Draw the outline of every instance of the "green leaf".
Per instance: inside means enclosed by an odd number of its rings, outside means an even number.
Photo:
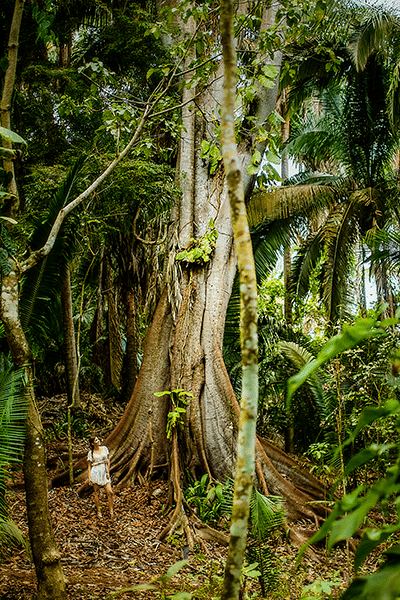
[[[202,140],[201,145],[201,149],[202,157],[203,157],[208,153],[210,146],[210,142],[209,142],[206,140]]]
[[[330,584],[326,580],[322,580],[321,583],[321,589],[324,593],[329,594],[331,593],[331,588]]]
[[[275,65],[264,65],[262,69],[263,73],[268,77],[272,79],[274,79],[277,77],[278,71],[278,67]]]
[[[341,597],[341,600],[396,600],[400,594],[400,563],[385,565],[375,573],[355,579]]]
[[[356,469],[365,464],[371,460],[385,453],[392,448],[398,447],[394,444],[388,444],[376,445],[374,444],[369,447],[362,450],[352,457],[346,465],[343,475],[345,477]]]
[[[317,532],[301,547],[296,560],[296,565],[300,565],[299,564],[302,558],[308,547],[314,544],[319,541],[323,540],[329,533],[334,522],[343,512],[339,503],[336,503],[332,511],[328,517]]]
[[[0,127],[0,136],[5,139],[11,142],[21,144],[26,144],[26,141],[20,136],[16,133],[8,129],[1,126]]]
[[[9,160],[16,158],[17,155],[15,150],[7,148],[1,147],[0,148],[0,156],[6,159],[11,159]]]
[[[187,564],[188,560],[184,559],[179,561],[178,561],[168,568],[167,572],[165,577],[166,581],[169,581]]]
[[[354,439],[363,428],[372,423],[378,419],[384,416],[392,415],[400,413],[400,404],[398,401],[393,399],[394,400],[389,400],[381,407],[366,407],[362,412],[359,419],[357,425],[352,434],[352,439]]]
[[[257,150],[255,150],[253,154],[252,159],[251,159],[253,164],[259,164],[261,160],[262,157],[260,152]]]
[[[247,168],[247,173],[250,175],[255,175],[258,173],[259,167],[251,163]]]
[[[331,549],[337,542],[351,538],[362,524],[370,509],[376,504],[380,497],[380,493],[373,488],[372,488],[367,494],[358,508],[342,518],[338,520],[333,524],[331,533],[328,542],[328,549]]]
[[[365,528],[363,536],[357,547],[354,560],[354,568],[356,573],[359,568],[370,553],[379,545],[400,529],[400,523],[397,524],[389,526],[385,526],[381,529],[369,528]]]
[[[0,69],[5,73],[7,69],[8,65],[8,58],[6,57],[4,57],[0,59]]]
[[[342,332],[333,337],[325,343],[316,359],[306,364],[300,372],[290,378],[288,382],[286,401],[287,407],[289,407],[291,399],[296,391],[316,369],[333,358],[337,355],[355,346],[365,339],[380,336],[385,334],[385,330],[380,327],[376,327],[376,318],[368,318],[364,319],[357,319],[353,326],[344,326]]]
[[[268,151],[267,154],[267,159],[271,162],[275,164],[280,164],[281,161],[280,157],[276,154],[270,151]]]
[[[268,89],[272,89],[275,85],[275,81],[270,79],[269,78],[262,75],[259,75],[258,78],[259,84]]]
[[[112,112],[108,109],[107,109],[103,112],[102,119],[103,117],[103,121],[113,121],[115,118],[115,116],[113,112]]]
[[[183,260],[187,257],[188,253],[186,250],[180,251],[182,252],[177,253],[176,257],[175,257],[177,261],[179,261]]]

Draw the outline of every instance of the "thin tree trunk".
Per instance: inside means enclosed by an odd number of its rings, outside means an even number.
[[[8,64],[5,75],[2,96],[0,106],[0,118],[1,126],[11,130],[11,111],[16,73],[18,55],[19,37],[24,7],[24,0],[16,0],[15,3],[8,44],[7,56]],[[15,217],[18,209],[18,193],[14,170],[14,165],[12,160],[3,159],[3,167],[6,172],[11,173],[12,178],[7,187],[7,191],[12,195],[12,203],[8,212],[9,216]],[[12,148],[12,144],[5,139],[2,144],[7,148]]]
[[[123,391],[127,398],[131,397],[138,374],[138,327],[138,321],[135,303],[135,298],[133,292],[129,290],[125,293],[126,327],[126,347],[124,373],[124,389]]]
[[[288,324],[292,324],[293,319],[292,310],[292,299],[289,292],[291,268],[291,248],[290,243],[287,243],[284,250],[284,286],[285,290],[284,307],[284,313],[285,319]],[[287,154],[283,154],[281,161],[281,175],[283,183],[289,176],[289,159]],[[290,119],[286,115],[285,122],[281,125],[282,143],[283,144],[289,139],[290,125]],[[286,101],[285,103],[286,95],[285,90],[284,92],[283,111],[285,111]]]
[[[80,404],[79,377],[78,370],[77,353],[73,317],[73,313],[70,277],[70,271],[68,267],[62,281],[61,296],[62,314],[62,321],[64,344],[65,361],[68,404],[73,409],[79,408]]]
[[[120,327],[115,291],[112,284],[111,270],[111,264],[107,260],[105,272],[105,293],[107,301],[107,370],[109,382],[109,387],[113,386],[119,393],[121,389],[121,375],[123,356]]]
[[[378,304],[379,303],[388,305],[382,313],[382,318],[394,318],[395,314],[395,307],[392,289],[385,264],[381,262],[376,264],[374,272]]]
[[[234,113],[236,97],[236,87],[237,69],[233,30],[233,4],[231,0],[221,0],[220,8],[224,66],[224,91],[222,107],[221,133],[224,164],[230,199],[233,232],[239,272],[241,297],[241,318],[242,380],[242,393],[239,423],[237,460],[229,545],[221,600],[235,600],[239,599],[241,573],[243,567],[251,496],[255,471],[255,449],[258,394],[258,340],[257,317],[257,288],[253,252],[244,199],[244,191],[235,138],[235,124]]]
[[[358,270],[357,279],[357,297],[358,305],[360,306],[361,314],[364,318],[367,317],[367,309],[366,286],[366,280],[364,262],[364,255],[363,244],[359,243],[357,247],[357,262],[359,266]]]
[[[30,363],[31,359],[29,347],[20,322],[18,309],[19,303],[19,268],[15,263],[7,276],[3,274],[0,309],[0,316],[5,328],[6,335],[14,365],[25,369],[27,380],[27,392],[29,396],[28,412],[26,422],[26,434],[24,460],[24,477],[30,542],[37,578],[38,589],[37,600],[63,600],[66,596],[66,586],[61,564],[61,557],[55,543],[48,504],[46,466],[46,450],[44,433],[35,401]]]
[[[290,288],[291,268],[291,245],[289,241],[285,246],[284,250],[283,261],[284,285],[285,294],[284,299],[284,315],[286,323],[290,325],[293,323],[293,306],[292,299],[289,288]],[[283,96],[282,111],[285,121],[281,126],[282,144],[283,144],[289,139],[290,125],[290,119],[286,115],[286,90],[284,90],[282,96]],[[294,430],[291,421],[290,415],[288,415],[289,422],[284,432],[285,446],[285,452],[290,453],[293,449]],[[283,154],[281,161],[281,175],[283,183],[289,176],[289,159],[287,154]]]

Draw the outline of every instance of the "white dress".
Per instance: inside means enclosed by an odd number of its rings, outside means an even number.
[[[105,446],[100,446],[98,451],[92,453],[91,449],[87,456],[87,461],[91,463],[91,469],[90,478],[92,482],[97,484],[103,486],[112,481],[107,477],[109,449]]]

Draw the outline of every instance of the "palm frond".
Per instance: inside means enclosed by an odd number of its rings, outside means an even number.
[[[382,10],[377,10],[369,13],[354,33],[350,41],[349,46],[350,54],[358,70],[364,70],[368,60],[373,53],[380,49],[386,47],[389,42],[393,28],[397,24],[393,14]]]
[[[376,264],[381,262],[387,267],[398,272],[400,269],[400,232],[396,230],[393,229],[389,230],[377,230],[368,232],[366,239],[366,243],[371,250],[370,254],[366,259],[366,261],[370,262],[373,269]]]
[[[336,207],[330,214],[323,228],[322,234],[325,242],[326,259],[324,263],[324,270],[322,276],[322,299],[326,308],[328,321],[332,323],[336,322],[340,311],[345,311],[349,298],[347,292],[350,282],[348,276],[354,244],[359,234],[357,220],[353,217],[358,207],[355,197],[351,202]]]
[[[10,369],[0,373],[0,523],[8,519],[8,512],[6,502],[5,493],[9,476],[8,466],[12,463],[21,462],[24,447],[25,431],[25,422],[28,398],[24,392],[25,384],[25,373],[23,369],[17,370]]]
[[[9,548],[13,546],[22,546],[25,550],[29,557],[30,555],[30,549],[29,542],[24,538],[23,534],[15,522],[10,519],[2,520],[0,515],[0,555],[3,548],[5,548],[5,554]]]
[[[323,421],[327,421],[331,413],[331,396],[325,391],[326,377],[322,371],[316,371],[307,379],[307,383],[312,392],[315,403],[318,409],[320,419]],[[278,347],[291,362],[297,370],[299,370],[314,360],[315,357],[305,348],[294,342],[286,342],[282,341],[278,343]]]
[[[400,113],[400,59],[395,65],[392,72],[392,75],[388,93],[389,109],[389,114],[392,125],[394,130],[398,130],[399,125]],[[397,48],[395,52],[397,56],[400,56],[400,35],[398,41],[396,42]]]
[[[20,460],[25,438],[25,432],[24,421],[26,416],[27,400],[24,390],[25,382],[25,375],[23,369],[17,371],[10,369],[0,373],[0,463],[4,464]]]
[[[293,158],[307,169],[313,172],[335,172],[340,164],[340,145],[337,141],[342,139],[343,123],[342,115],[343,109],[343,94],[339,85],[335,82],[322,92],[318,100],[313,98],[308,102],[305,114],[295,115],[291,123],[291,134],[284,148],[284,152]]]
[[[282,220],[271,222],[267,221],[251,232],[257,280],[260,285],[263,280],[275,267],[279,257],[282,253],[285,245],[289,242],[289,225],[288,221]],[[233,350],[235,356],[240,350],[240,337],[239,333],[240,307],[239,279],[236,276],[227,310],[225,322],[224,341],[224,352],[229,352]]]
[[[272,222],[268,220],[251,232],[256,273],[258,283],[261,283],[266,276],[274,269],[280,256],[282,256],[285,247],[290,241],[290,221],[287,219],[279,219]]]
[[[274,496],[266,496],[258,491],[255,487],[253,490],[250,505],[250,530],[253,536],[259,541],[266,541],[271,534],[271,532],[282,527],[283,519],[282,498]]]
[[[250,503],[250,532],[253,537],[259,541],[265,541],[270,536],[271,532],[282,527],[284,514],[282,506],[282,498],[277,496],[266,496],[253,487]],[[222,511],[230,515],[232,510],[234,491],[234,480],[228,477],[224,485],[224,494],[222,502]]]
[[[305,296],[309,290],[311,277],[322,255],[324,248],[324,238],[321,231],[317,232],[311,233],[299,248],[296,253],[292,261],[292,265],[290,279],[290,287],[289,292],[299,297]]]
[[[254,219],[252,223],[258,218],[260,223],[267,218],[271,221],[278,219],[286,219],[291,217],[300,215],[313,217],[322,209],[332,204],[336,196],[336,192],[333,186],[336,180],[331,175],[318,174],[309,175],[304,183],[304,176],[301,182],[295,185],[290,185],[292,181],[288,181],[289,184],[268,192],[262,191],[255,193],[252,198],[249,212],[254,210]]]

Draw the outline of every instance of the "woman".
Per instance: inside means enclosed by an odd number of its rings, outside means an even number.
[[[110,516],[113,517],[113,493],[111,485],[110,470],[110,462],[109,451],[106,446],[101,446],[99,438],[97,436],[89,439],[90,447],[91,449],[88,453],[87,457],[88,465],[88,475],[89,483],[93,484],[94,490],[94,500],[98,517],[101,517],[99,502],[100,487],[104,487],[107,494]]]

